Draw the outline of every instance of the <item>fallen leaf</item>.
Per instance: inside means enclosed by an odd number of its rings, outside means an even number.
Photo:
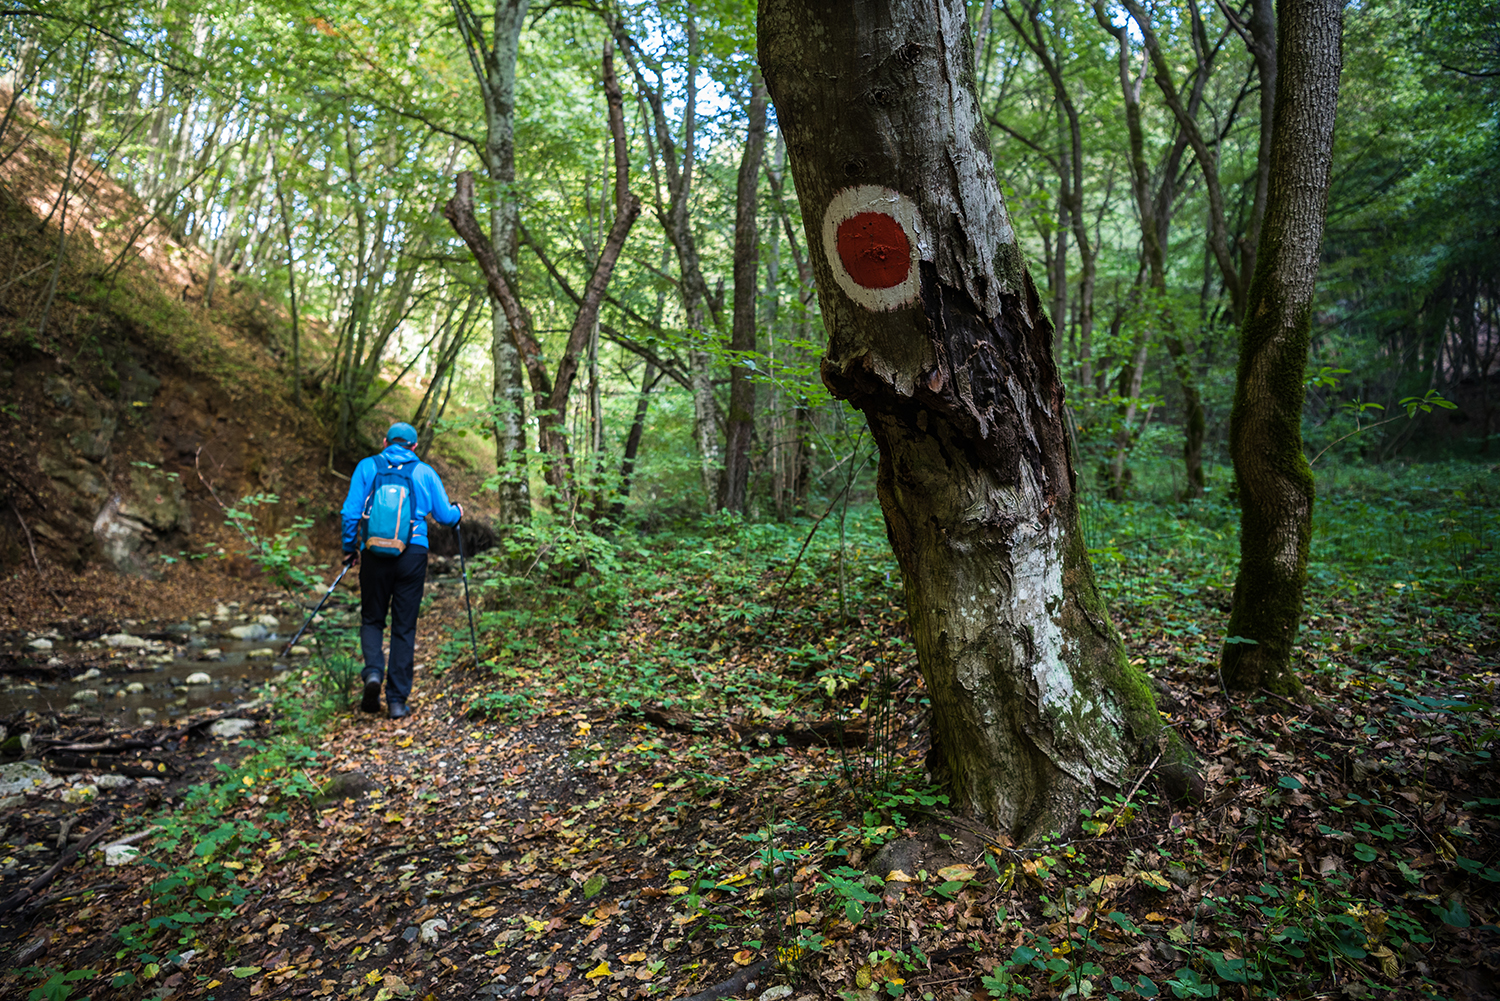
[[[740,966],[748,966],[755,960],[755,954],[752,950],[744,949],[735,953],[732,958],[735,963]]]
[[[589,980],[594,980],[603,977],[610,976],[612,972],[608,962],[603,960],[597,967],[585,974],[585,978]]]

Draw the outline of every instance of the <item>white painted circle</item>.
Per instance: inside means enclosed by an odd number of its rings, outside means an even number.
[[[917,207],[910,198],[893,189],[881,186],[864,185],[842,189],[830,200],[823,217],[822,238],[825,257],[840,288],[855,302],[874,312],[890,311],[917,299],[920,283],[918,262],[922,257]],[[899,273],[897,262],[880,260],[869,270],[859,268],[863,281],[857,279],[846,264],[846,256],[852,253],[847,227],[844,232],[846,245],[840,249],[840,228],[860,216],[870,216],[893,233],[890,221],[900,228],[906,239],[907,270],[904,276],[892,284],[884,284]],[[865,246],[861,249],[864,254],[880,253],[882,248]],[[888,248],[893,256],[901,249],[897,246]]]

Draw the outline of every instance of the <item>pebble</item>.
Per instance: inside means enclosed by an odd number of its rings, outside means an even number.
[[[267,627],[258,622],[233,627],[228,630],[229,635],[240,640],[258,640],[266,638],[268,634]]]
[[[199,686],[212,684],[212,678],[207,672],[195,672],[186,677],[185,684],[188,686]]]
[[[91,668],[82,674],[75,676],[71,679],[73,683],[83,683],[101,677],[101,672],[96,668]]]
[[[50,639],[44,638],[33,639],[28,645],[33,649],[40,651],[53,650],[53,643]]]
[[[71,701],[78,702],[94,702],[99,700],[100,695],[98,691],[94,689],[81,689],[72,695]]]
[[[246,655],[247,659],[265,659],[273,657],[276,654],[274,650],[267,648],[261,648],[248,651]]]
[[[103,642],[110,647],[115,648],[134,649],[143,648],[150,645],[148,641],[139,637],[126,633],[120,633],[103,637]]]
[[[269,629],[274,630],[280,627],[279,619],[273,615],[263,614],[256,619],[257,623]]]
[[[289,652],[289,656],[295,656],[299,657],[304,656],[309,656],[311,652],[309,648],[306,646],[299,644],[291,648]]]
[[[157,712],[155,709],[148,707],[139,707],[136,711],[139,718],[143,719],[149,719],[157,716]]]
[[[226,718],[215,721],[210,728],[210,733],[214,736],[227,739],[237,737],[254,727],[254,722],[250,720],[237,718]]]
[[[104,773],[97,777],[94,784],[101,788],[125,788],[134,784],[134,780],[127,776],[111,773]]]
[[[207,648],[199,652],[198,657],[199,660],[217,660],[222,658],[223,654],[221,649],[217,648]]]
[[[439,940],[439,933],[448,931],[448,926],[445,920],[439,918],[435,918],[424,922],[421,927],[420,941],[425,944],[433,944]]]
[[[55,656],[48,659],[47,666],[51,668],[62,666],[65,662],[60,658]]]

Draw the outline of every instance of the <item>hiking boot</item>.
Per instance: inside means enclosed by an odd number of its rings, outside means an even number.
[[[363,690],[360,708],[364,713],[377,713],[380,708],[380,695],[384,672],[378,668],[368,667],[362,672]]]
[[[388,704],[388,714],[390,719],[400,719],[410,715],[410,710],[405,702],[393,701]]]

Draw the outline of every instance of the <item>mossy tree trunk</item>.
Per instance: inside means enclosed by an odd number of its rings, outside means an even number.
[[[787,141],[829,339],[822,364],[824,382],[864,413],[880,449],[878,492],[906,585],[909,622],[932,703],[936,770],[946,775],[956,806],[1022,838],[1076,824],[1079,807],[1123,784],[1132,761],[1155,748],[1160,726],[1149,687],[1129,665],[1104,608],[1080,531],[1051,329],[1022,260],[997,184],[976,95],[965,7],[961,2],[763,0],[759,24],[759,59]]]
[[[1305,370],[1326,203],[1341,64],[1342,0],[1282,0],[1278,10],[1278,73],[1266,214],[1242,327],[1230,442],[1241,506],[1241,556],[1220,672],[1228,688],[1295,694],[1301,687],[1289,664],[1303,601],[1315,487],[1301,438]]]

